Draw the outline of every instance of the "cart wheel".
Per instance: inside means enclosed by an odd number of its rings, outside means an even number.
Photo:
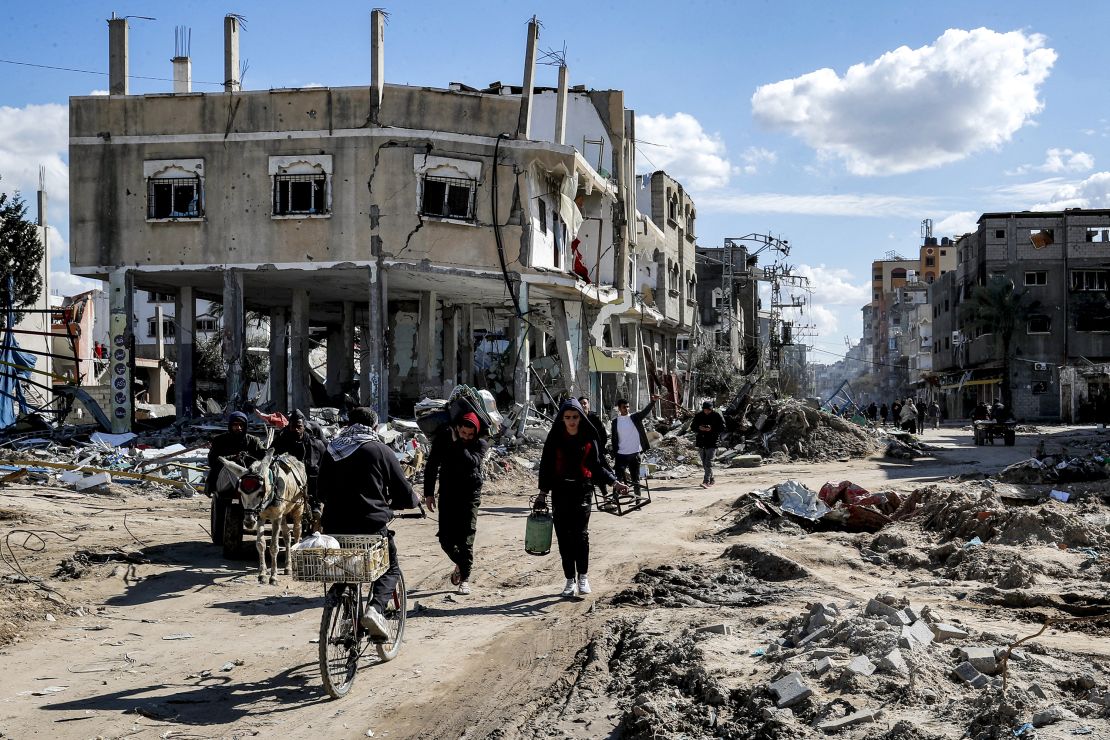
[[[375,647],[379,657],[383,662],[391,660],[400,652],[407,615],[407,592],[403,575],[399,572],[396,586],[383,614],[389,626],[390,637],[388,641],[375,643]]]
[[[221,545],[223,541],[224,528],[226,515],[227,504],[217,495],[213,495],[211,499],[210,514],[210,538],[213,545]]]
[[[321,620],[319,638],[319,664],[324,689],[334,700],[345,696],[351,688],[357,671],[360,652],[358,631],[356,594],[354,588],[347,584],[334,584],[327,593]]]
[[[225,505],[224,524],[222,532],[222,544],[224,557],[235,558],[242,548],[244,519],[243,511],[241,507],[234,505]]]

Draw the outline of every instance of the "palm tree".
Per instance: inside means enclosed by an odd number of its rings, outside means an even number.
[[[976,286],[967,301],[960,305],[960,319],[968,328],[991,334],[1000,352],[1002,364],[1001,396],[1003,402],[1008,408],[1012,408],[1012,396],[1010,372],[1011,352],[1015,331],[1027,322],[1040,305],[1039,301],[1030,299],[1024,291],[1016,291],[1014,281],[1002,276],[991,277],[989,284]]]

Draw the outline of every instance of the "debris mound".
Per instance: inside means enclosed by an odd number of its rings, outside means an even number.
[[[844,458],[869,457],[880,450],[878,433],[845,419],[812,407],[796,399],[745,396],[743,393],[724,411],[728,430],[721,438],[727,449],[719,456],[722,463],[730,462],[736,455],[757,454],[764,458],[777,458],[785,460],[832,461]]]

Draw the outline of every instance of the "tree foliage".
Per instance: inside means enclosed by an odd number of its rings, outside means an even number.
[[[222,382],[227,378],[228,366],[223,356],[222,341],[221,336],[217,335],[208,339],[198,340],[195,345],[195,375],[197,379]],[[246,352],[243,371],[243,379],[245,383],[264,383],[268,376],[268,356],[260,353]]]
[[[7,276],[13,276],[15,307],[27,306],[38,300],[43,290],[43,279],[40,269],[45,253],[45,248],[39,237],[36,225],[26,219],[27,207],[18,191],[11,196],[0,192],[0,289],[5,285]],[[22,317],[21,313],[17,312],[16,321]]]
[[[699,351],[694,360],[695,386],[699,395],[713,398],[720,402],[731,401],[742,385],[744,378],[732,363],[729,350],[709,347]]]
[[[993,277],[988,284],[975,287],[968,300],[960,305],[960,319],[968,327],[992,335],[1003,367],[1001,390],[1003,403],[1008,407],[1012,406],[1010,366],[1014,336],[1018,328],[1026,323],[1040,307],[1039,301],[1033,300],[1023,291],[1016,291],[1013,281],[1004,277]]]

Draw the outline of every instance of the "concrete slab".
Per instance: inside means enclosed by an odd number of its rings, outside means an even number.
[[[722,623],[704,626],[697,629],[696,632],[701,633],[713,633],[725,635],[727,636],[733,634],[732,626]]]
[[[953,640],[958,640],[967,639],[969,635],[967,631],[954,625],[946,623],[936,623],[929,625],[933,633],[934,639],[937,643]]]
[[[875,672],[876,667],[872,661],[865,655],[860,655],[852,659],[846,668],[855,675],[870,676]]]
[[[769,688],[776,698],[776,706],[781,709],[790,707],[802,702],[813,694],[812,690],[803,684],[801,674],[795,671],[770,684]]]
[[[992,675],[1000,669],[993,648],[973,647],[966,647],[958,650],[957,655],[960,660],[970,663],[974,668],[980,672],[988,675]]]
[[[894,649],[880,660],[879,664],[879,668],[887,672],[903,676],[909,676],[909,668],[900,650]]]
[[[832,734],[853,726],[873,722],[881,716],[882,711],[877,709],[875,710],[865,710],[848,715],[844,717],[819,724],[818,728],[827,733]]]
[[[924,621],[917,621],[911,625],[902,627],[899,642],[899,646],[911,650],[917,650],[925,647],[933,642],[934,636],[932,631]]]
[[[953,673],[956,677],[962,680],[973,688],[980,689],[988,684],[989,679],[978,671],[971,663],[965,661],[956,666]]]
[[[818,676],[822,675],[832,668],[832,660],[828,657],[824,657],[814,663],[813,673]]]
[[[825,635],[828,631],[828,627],[820,627],[820,628],[812,632],[798,642],[796,646],[800,648],[803,647],[817,639]]]
[[[879,616],[889,623],[895,626],[907,626],[912,623],[902,610],[892,607],[876,599],[871,599],[868,603],[865,609],[865,615],[872,616]]]

